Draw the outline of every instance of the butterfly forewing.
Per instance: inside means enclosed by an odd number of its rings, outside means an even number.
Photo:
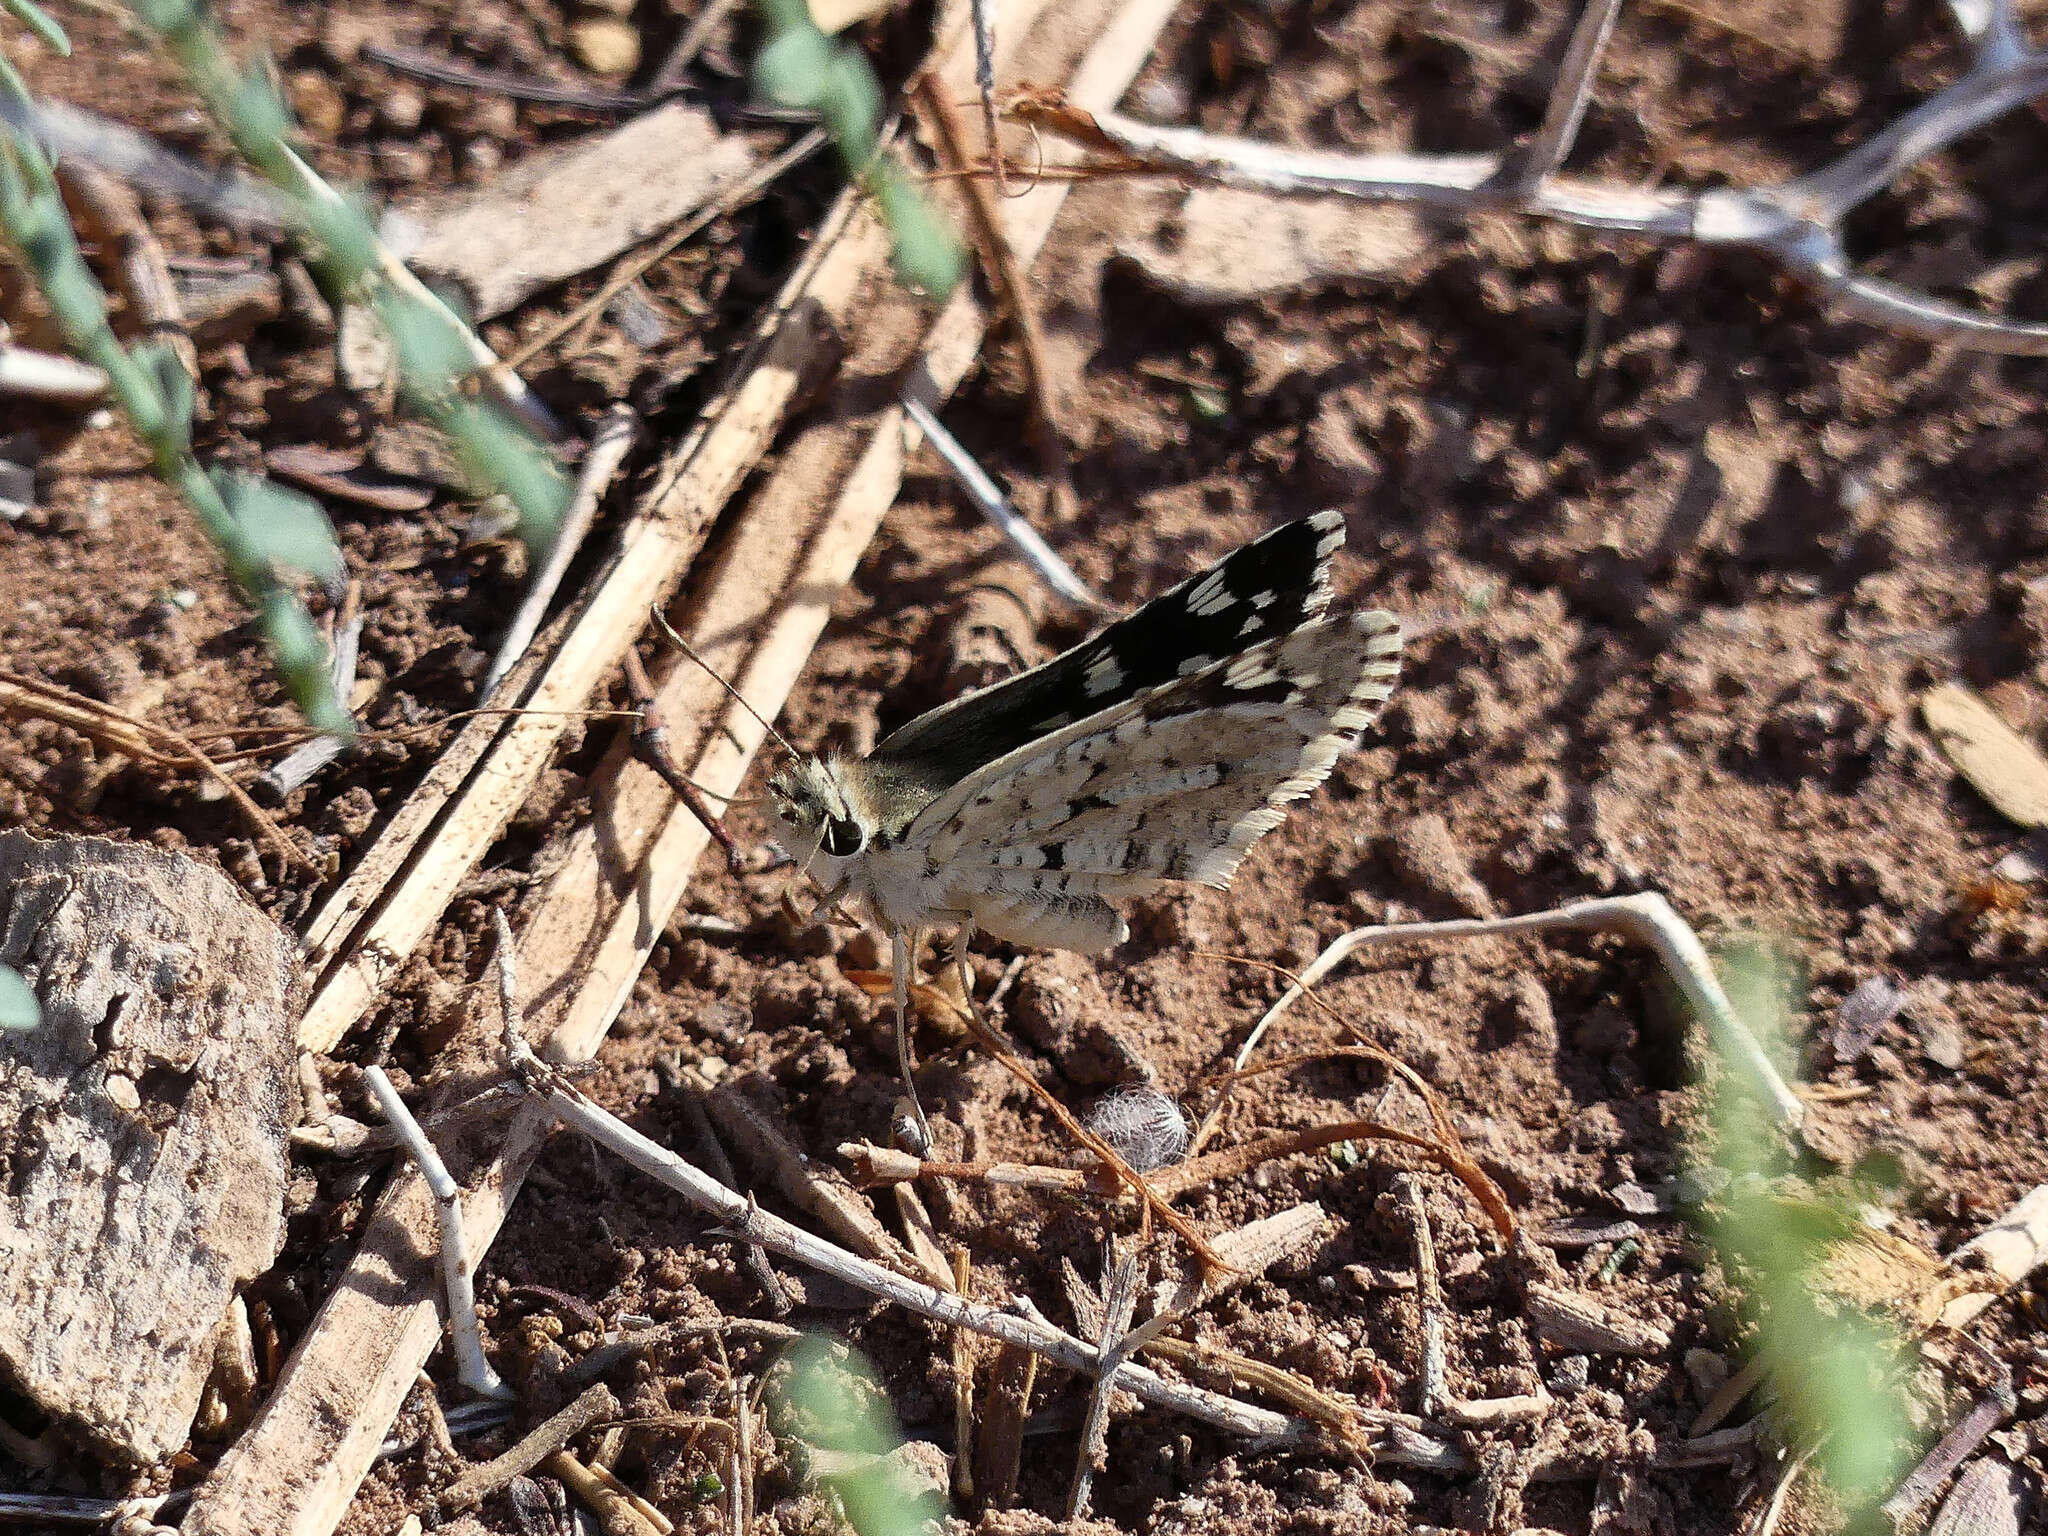
[[[1327,566],[1345,536],[1341,513],[1326,511],[1272,530],[1045,665],[963,697],[913,720],[880,743],[866,761],[876,777],[937,790],[1051,733],[1278,636],[1287,635],[1318,619],[1331,598]]]

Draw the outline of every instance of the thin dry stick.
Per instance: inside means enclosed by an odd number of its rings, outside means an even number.
[[[442,1513],[451,1515],[474,1505],[514,1477],[524,1474],[595,1424],[617,1415],[619,1406],[610,1388],[602,1384],[590,1387],[491,1461],[469,1469],[439,1493],[438,1502]]]
[[[1904,1529],[1915,1514],[1931,1500],[1951,1474],[1982,1444],[1986,1437],[2014,1414],[2017,1404],[2008,1369],[2006,1377],[1984,1392],[1918,1463],[1882,1507],[1882,1512],[1894,1529]]]
[[[1260,1020],[1239,1054],[1242,1059],[1270,1024],[1355,950],[1376,945],[1545,933],[1558,930],[1616,932],[1652,948],[1715,1039],[1717,1053],[1743,1071],[1783,1130],[1797,1131],[1804,1119],[1804,1107],[1729,1001],[1698,938],[1661,894],[1651,892],[1616,898],[1589,899],[1547,911],[1504,918],[1367,926],[1346,932],[1326,947]]]
[[[1006,195],[991,92],[984,86],[986,149],[996,182],[992,190],[974,176],[961,182],[976,248],[992,289],[1013,320],[1031,408],[1031,439],[1052,496],[1054,509],[1065,516],[1076,500],[1059,425],[1059,417],[1036,299],[1003,228],[994,199]],[[916,108],[928,124],[942,171],[960,171],[971,165],[972,157],[963,129],[936,76],[927,73],[914,84]],[[984,0],[974,0],[978,34]]]
[[[2048,325],[1980,314],[1909,287],[1865,275],[1851,267],[1842,232],[1848,216],[1913,165],[2048,90],[2048,51],[2027,50],[2003,5],[1993,6],[1975,37],[1974,62],[1960,78],[1869,139],[1815,172],[1776,185],[1692,191],[1611,184],[1527,171],[1559,165],[1567,153],[1611,18],[1601,16],[1612,0],[1593,0],[1587,21],[1578,28],[1538,137],[1519,153],[1425,155],[1393,152],[1359,155],[1293,149],[1183,128],[1160,128],[1118,114],[1081,112],[1053,93],[1029,96],[1012,107],[1013,116],[1116,157],[1110,169],[1151,171],[1286,195],[1336,195],[1368,201],[1416,204],[1453,212],[1512,211],[1606,232],[1755,250],[1779,263],[1855,319],[1903,333],[1995,353],[2048,356]]]
[[[998,196],[1007,196],[997,134],[998,126],[995,102],[994,61],[995,42],[992,0],[969,0],[971,17],[975,35],[976,66],[976,82],[983,113],[984,127],[991,163],[995,191]]]
[[[1376,1460],[1428,1470],[1471,1470],[1471,1464],[1442,1433],[1440,1428],[1412,1415],[1363,1410],[1320,1389],[1290,1371],[1233,1351],[1206,1348],[1179,1340],[1155,1337],[1143,1342],[1146,1350],[1184,1366],[1204,1368],[1264,1393],[1296,1410],[1302,1417],[1331,1431],[1337,1440],[1355,1452],[1372,1455]]]
[[[505,1047],[516,1075],[554,1116],[596,1140],[629,1163],[719,1219],[733,1231],[791,1259],[947,1325],[966,1328],[1030,1350],[1071,1370],[1092,1376],[1099,1365],[1099,1350],[1043,1321],[992,1308],[897,1273],[816,1236],[756,1206],[600,1108],[533,1054],[519,1030],[516,1011],[508,1017]],[[1307,1425],[1167,1380],[1128,1362],[1116,1373],[1116,1385],[1147,1401],[1272,1444],[1298,1444],[1312,1438]]]
[[[256,832],[288,863],[317,875],[314,865],[225,770],[185,735],[64,689],[20,674],[0,670],[0,716],[43,719],[66,726],[98,744],[150,765],[199,772],[217,782]]]
[[[1044,539],[930,409],[914,393],[906,392],[901,399],[907,413],[982,513],[1007,538],[1028,566],[1062,599],[1096,613],[1114,613],[1113,607],[1098,597]]]
[[[472,1267],[462,1218],[460,1189],[381,1067],[372,1065],[362,1071],[384,1115],[424,1177],[434,1197],[440,1222],[440,1253],[447,1298],[448,1315],[460,1381],[472,1391],[483,1397],[509,1399],[515,1396],[494,1371],[484,1353],[476,1312]]]
[[[955,1417],[954,1491],[962,1500],[973,1500],[975,1493],[971,1450],[974,1440],[974,1360],[973,1337],[969,1330],[955,1328],[951,1335]],[[960,1246],[951,1253],[955,1292],[963,1296],[972,1295],[972,1263],[970,1250]]]
[[[1447,1399],[1446,1380],[1444,1306],[1433,1240],[1420,1187],[1411,1175],[1401,1175],[1395,1186],[1405,1205],[1413,1231],[1417,1265],[1416,1292],[1421,1334],[1421,1368],[1418,1386],[1418,1413],[1425,1418],[1434,1418]]]
[[[1510,1246],[1517,1226],[1498,1187],[1463,1150],[1414,1132],[1369,1120],[1354,1120],[1288,1130],[1151,1172],[1143,1177],[1152,1193],[1169,1200],[1219,1180],[1238,1176],[1263,1163],[1352,1140],[1385,1140],[1422,1152],[1465,1184]],[[920,1159],[911,1153],[863,1142],[846,1142],[837,1148],[863,1187],[926,1178],[968,1181],[1050,1192],[1112,1196],[1128,1192],[1128,1186],[1108,1168],[1081,1169],[1003,1162],[959,1163]]]
[[[600,420],[579,470],[561,528],[550,548],[546,563],[532,579],[490,665],[477,697],[487,701],[528,648],[563,578],[580,549],[611,482],[637,438],[640,425],[638,415],[628,404],[614,403]]]
[[[709,40],[714,29],[737,8],[741,0],[706,0],[662,63],[649,85],[647,93],[651,98],[665,96],[680,88],[685,74]]]
[[[63,355],[44,353],[0,341],[0,398],[27,398],[65,406],[87,406],[105,396],[109,382],[103,370]]]
[[[1575,140],[1590,102],[1599,59],[1619,15],[1621,0],[1591,0],[1575,27],[1539,128],[1518,151],[1504,158],[1502,170],[1491,186],[1496,195],[1511,205],[1524,198],[1561,166]]]
[[[1085,1518],[1089,1509],[1094,1475],[1103,1456],[1116,1368],[1133,1353],[1131,1323],[1141,1285],[1143,1250],[1134,1244],[1127,1248],[1112,1239],[1104,1262],[1102,1286],[1103,1321],[1096,1340],[1102,1367],[1092,1387],[1066,1504],[1065,1519],[1074,1522]]]

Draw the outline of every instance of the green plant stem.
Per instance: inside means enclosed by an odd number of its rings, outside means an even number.
[[[294,125],[267,72],[259,68],[238,74],[231,66],[222,39],[191,0],[130,0],[135,14],[160,40],[242,157],[285,195],[295,211],[312,260],[332,293],[362,293],[395,343],[408,395],[452,444],[468,473],[507,496],[518,510],[521,537],[536,565],[544,559],[558,533],[569,490],[563,476],[538,446],[461,392],[461,383],[488,354],[462,321],[382,247],[365,212],[322,179],[293,148]]]
[[[156,356],[169,367],[152,369],[142,356],[123,345],[110,326],[105,294],[80,255],[52,170],[38,146],[0,126],[0,224],[36,276],[75,353],[104,370],[116,399],[149,450],[158,475],[192,508],[221,553],[231,579],[257,611],[279,674],[309,723],[322,730],[348,735],[352,728],[325,668],[323,648],[306,612],[249,529],[231,511],[219,485],[193,457],[190,440],[190,401],[166,393],[171,369],[178,367],[166,351]]]

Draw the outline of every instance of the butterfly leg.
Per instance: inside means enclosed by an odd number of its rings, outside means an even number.
[[[892,986],[896,1020],[896,1042],[900,1073],[921,1141],[920,1154],[931,1147],[933,1139],[929,1122],[922,1108],[915,1083],[909,1027],[909,993],[912,965],[922,937],[920,929],[899,927],[891,928]]]

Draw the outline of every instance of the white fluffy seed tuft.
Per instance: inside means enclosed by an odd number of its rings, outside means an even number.
[[[1191,1130],[1175,1100],[1149,1085],[1121,1087],[1098,1102],[1085,1121],[1089,1129],[1107,1143],[1136,1171],[1147,1172],[1178,1161],[1187,1149]]]

